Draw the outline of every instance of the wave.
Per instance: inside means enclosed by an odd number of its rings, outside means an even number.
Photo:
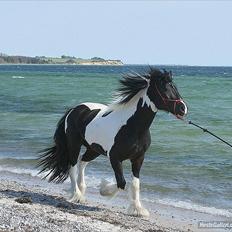
[[[0,157],[0,162],[2,166],[2,164],[11,165],[15,165],[17,166],[21,164],[35,165],[36,163],[36,158],[34,157],[6,157],[2,156],[4,157]]]
[[[2,165],[1,163],[0,168],[0,172],[6,172],[16,174],[24,175],[28,175],[32,177],[38,177],[42,179],[42,178],[48,174],[48,172],[45,172],[41,174],[39,174],[39,170],[35,168],[20,167],[12,166],[4,164]],[[94,171],[94,173],[90,173],[90,174],[85,176],[86,182],[87,182],[89,187],[96,189],[98,189],[102,178],[105,179],[110,182],[115,182],[113,177],[108,177],[107,175],[103,175],[97,174]],[[69,178],[64,182],[68,183],[70,182]],[[49,179],[49,175],[48,177],[45,179]],[[91,172],[91,170],[89,171]]]
[[[6,166],[2,165],[4,166],[0,166],[0,172],[7,172],[19,174],[24,174],[32,176],[32,177],[39,176],[38,174],[38,170],[34,169],[22,168],[12,167]]]
[[[0,171],[13,173],[20,174],[25,174],[29,175],[33,177],[38,176],[39,171],[40,170],[36,169],[37,160],[34,158],[36,157],[1,157],[0,160]]]
[[[24,79],[26,77],[20,76],[12,76],[13,79]]]
[[[199,205],[192,202],[178,201],[176,201],[172,199],[157,199],[153,200],[146,198],[145,198],[142,200],[152,203],[156,203],[164,205],[172,206],[173,207],[185,209],[194,211],[202,213],[205,213],[218,216],[231,217],[232,217],[232,212],[228,210],[224,209],[220,209],[218,208],[205,206]]]

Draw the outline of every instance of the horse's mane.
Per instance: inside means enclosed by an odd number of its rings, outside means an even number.
[[[167,73],[168,72],[164,70],[163,72],[158,69],[151,67],[150,66],[149,70],[143,73],[137,73],[135,72],[124,75],[120,80],[120,86],[117,90],[115,94],[115,96],[119,99],[116,104],[125,104],[129,102],[138,92],[148,87],[149,83],[151,79],[159,77]]]

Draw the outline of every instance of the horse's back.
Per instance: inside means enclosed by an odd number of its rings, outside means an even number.
[[[78,105],[70,111],[66,118],[67,129],[75,131],[77,131],[83,135],[84,135],[86,126],[94,119],[99,112],[107,107],[108,106],[98,103],[93,103],[85,102],[87,103],[82,103]]]
[[[99,103],[86,102],[84,103],[79,104],[81,105],[85,105],[86,106],[91,110],[100,109],[100,110],[104,110],[108,107],[106,105]]]

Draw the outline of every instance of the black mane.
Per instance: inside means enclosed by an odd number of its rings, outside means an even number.
[[[149,80],[155,79],[155,77],[158,81],[161,77],[170,76],[171,73],[170,73],[165,70],[163,70],[163,72],[158,69],[150,67],[150,70],[142,74],[143,73],[135,73],[124,75],[120,81],[119,81],[121,85],[117,90],[116,95],[120,99],[118,103],[119,104],[124,104],[130,101],[139,91],[144,89],[148,86],[149,82]]]

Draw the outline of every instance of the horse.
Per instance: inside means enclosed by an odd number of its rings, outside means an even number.
[[[143,73],[130,73],[122,76],[119,82],[121,83],[116,92],[117,99],[108,105],[86,102],[69,109],[59,121],[54,136],[54,144],[52,147],[45,149],[39,158],[39,166],[42,172],[49,171],[44,178],[49,177],[49,181],[59,183],[70,177],[71,183],[72,195],[70,201],[82,203],[85,201],[85,196],[86,186],[84,173],[88,163],[96,158],[100,155],[108,156],[115,175],[116,183],[114,184],[103,180],[100,187],[100,194],[104,196],[113,196],[120,190],[125,190],[126,183],[123,173],[122,162],[129,159],[131,161],[132,173],[132,180],[129,188],[130,202],[128,214],[138,216],[149,216],[148,210],[141,204],[140,197],[140,182],[139,178],[140,170],[144,160],[145,153],[149,147],[151,142],[151,138],[149,129],[158,110],[162,110],[173,114],[176,118],[181,119],[187,114],[187,106],[178,91],[173,81],[172,72],[151,67]],[[84,155],[79,156],[82,145],[85,149]],[[78,176],[76,175],[79,167]]]

